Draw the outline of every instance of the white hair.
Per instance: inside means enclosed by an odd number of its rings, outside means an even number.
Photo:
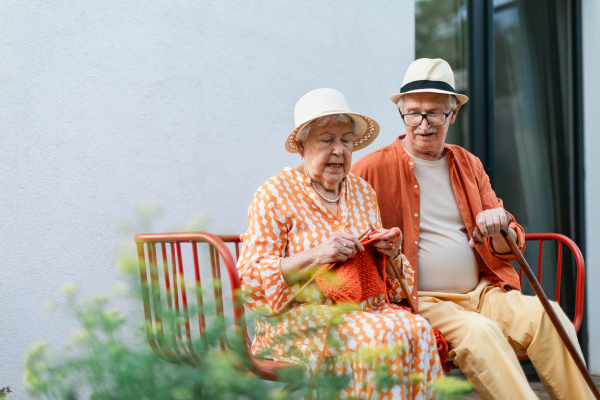
[[[456,106],[458,102],[456,96],[449,94],[445,94],[447,107],[451,109],[455,107]],[[404,103],[404,96],[403,96],[398,99],[397,104],[398,109],[401,111]]]
[[[345,114],[334,114],[317,118],[311,121],[302,128],[296,135],[296,142],[302,142],[308,138],[310,132],[313,127],[322,127],[331,124],[333,125],[351,122],[353,127],[353,134],[356,140],[363,134],[354,131],[354,121],[349,115]]]

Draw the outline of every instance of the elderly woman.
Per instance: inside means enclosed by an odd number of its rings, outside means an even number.
[[[296,126],[285,142],[286,151],[300,154],[304,161],[295,168],[287,168],[264,183],[256,192],[248,212],[248,231],[242,236],[243,244],[238,266],[247,305],[252,310],[264,309],[275,317],[259,317],[256,322],[252,352],[281,361],[297,362],[305,360],[309,373],[313,374],[324,351],[328,357],[338,357],[339,361],[328,366],[335,375],[349,374],[350,380],[341,397],[367,398],[424,399],[433,398],[432,381],[442,375],[434,336],[427,320],[389,302],[401,302],[405,296],[389,265],[387,272],[392,278],[392,287],[386,297],[385,293],[364,300],[353,310],[343,313],[335,327],[322,322],[332,318],[334,301],[309,278],[319,266],[348,260],[364,249],[358,236],[372,225],[379,230],[375,233],[380,236],[373,244],[377,251],[390,257],[400,255],[401,238],[396,237],[399,231],[381,229],[380,217],[375,193],[368,183],[349,172],[353,152],[365,147],[375,139],[379,131],[378,123],[368,117],[351,112],[345,98],[340,92],[330,89],[317,89],[303,96],[294,108]],[[373,364],[348,355],[357,354],[366,346],[382,350],[380,362],[386,365],[388,373],[397,377],[401,384],[377,388]],[[412,290],[414,272],[403,255],[394,259],[397,271],[403,271],[408,285]],[[326,346],[327,338],[335,339],[341,346]],[[308,280],[309,284],[299,294],[300,285]]]

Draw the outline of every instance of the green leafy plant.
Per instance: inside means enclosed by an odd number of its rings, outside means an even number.
[[[5,398],[11,391],[10,387],[2,387],[4,388],[0,388],[0,399]]]
[[[65,285],[66,307],[82,326],[73,332],[60,354],[51,349],[47,343],[36,343],[28,352],[25,363],[25,383],[28,394],[33,398],[70,399],[82,398],[101,399],[190,399],[199,398],[214,399],[282,399],[295,398],[293,393],[283,392],[281,386],[252,377],[236,366],[244,363],[244,354],[240,350],[237,360],[218,352],[206,358],[200,368],[194,369],[168,363],[160,359],[150,348],[145,341],[144,327],[140,325],[133,329],[126,327],[127,319],[123,313],[111,307],[121,289],[116,293],[86,297],[79,295],[75,285]],[[302,375],[289,377],[298,393],[311,399],[316,387],[320,399],[337,399],[340,391],[347,383],[350,377],[334,375],[328,366],[336,362],[333,358],[325,358],[318,374],[310,379]],[[403,346],[399,344],[393,348],[379,349],[365,347],[343,357],[354,357],[372,365],[376,372],[376,387],[384,389],[391,386],[405,383],[410,379],[420,379],[419,376],[400,377],[388,373],[381,361],[380,352],[400,352]],[[464,381],[449,378],[435,384],[438,399],[449,399],[471,391],[470,385]],[[221,330],[216,327],[206,332],[208,343],[215,345],[218,341]],[[333,347],[340,345],[331,338],[326,345]],[[295,335],[290,333],[279,338],[283,342]],[[329,327],[334,330],[338,318],[333,318]],[[340,308],[336,312],[338,317],[348,309]],[[244,345],[232,343],[235,349]]]
[[[145,323],[141,313],[131,316],[117,307],[127,301],[138,310],[141,304],[137,260],[134,249],[126,246],[120,250],[119,265],[124,280],[109,293],[86,296],[82,295],[75,284],[66,284],[63,288],[66,300],[63,306],[76,320],[79,326],[70,336],[62,349],[56,350],[44,342],[34,344],[26,354],[24,384],[30,398],[71,399],[195,399],[270,399],[277,400],[294,399],[300,396],[307,398],[334,399],[339,397],[340,390],[346,386],[350,377],[332,373],[332,367],[337,360],[333,357],[324,357],[316,375],[298,374],[286,377],[296,391],[284,391],[284,385],[258,379],[247,372],[243,366],[249,362],[245,355],[245,343],[231,342],[233,357],[209,349],[215,349],[222,338],[224,320],[218,320],[205,332],[203,344],[194,347],[205,351],[195,368],[165,362],[151,349],[146,340]],[[361,362],[369,363],[376,373],[375,386],[382,388],[404,384],[409,380],[422,379],[418,376],[400,377],[390,373],[381,362],[381,352],[400,352],[403,348],[402,343],[388,349],[361,348],[356,352],[341,357],[359,357]],[[472,390],[466,381],[450,378],[434,383],[438,399],[458,398]],[[352,311],[356,306],[343,304],[331,308],[331,318],[322,321],[322,325],[332,330],[341,323],[343,313]],[[165,330],[171,322],[180,323],[180,316],[163,310]],[[283,341],[294,338],[295,332],[288,332],[277,339]],[[340,344],[329,336],[326,345],[336,349]],[[157,214],[151,207],[146,206],[145,214]],[[205,311],[190,309],[190,314]],[[151,226],[145,226],[143,230],[150,230]],[[303,361],[302,354],[298,351],[299,358]],[[304,312],[311,313],[310,306]]]

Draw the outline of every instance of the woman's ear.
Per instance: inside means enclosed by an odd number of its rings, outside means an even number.
[[[300,154],[303,159],[304,157],[305,149],[302,142],[300,141],[298,141],[297,144],[298,153]]]

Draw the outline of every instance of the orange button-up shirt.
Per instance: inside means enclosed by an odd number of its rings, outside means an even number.
[[[351,172],[361,177],[371,184],[377,195],[383,228],[399,227],[403,234],[403,252],[416,272],[420,229],[420,186],[413,172],[414,162],[404,149],[400,142],[401,136],[395,142],[361,158],[351,167]],[[458,207],[468,232],[472,232],[477,214],[483,210],[503,207],[502,200],[496,197],[482,164],[478,158],[460,146],[445,144],[451,182]],[[508,263],[514,260],[512,253],[500,254],[494,251],[490,238],[483,244],[475,248],[479,265],[479,279],[486,278],[495,286],[499,286],[506,291],[513,289],[520,290],[520,281],[514,268]],[[517,232],[517,246],[523,251],[525,246],[525,237],[523,228],[515,222],[514,216],[510,226]],[[416,296],[419,276],[415,275],[415,283],[412,296]]]

